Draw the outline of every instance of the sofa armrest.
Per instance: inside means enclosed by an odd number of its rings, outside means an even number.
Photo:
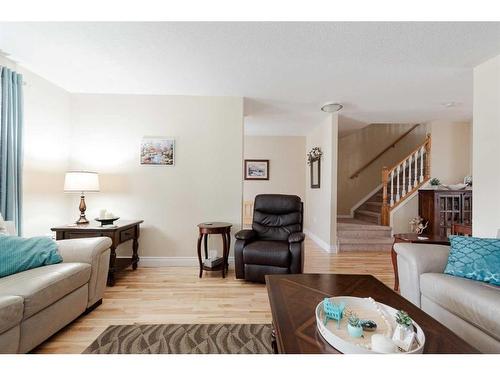
[[[91,274],[89,282],[88,302],[87,307],[91,307],[102,298],[107,281],[109,265],[110,249],[112,242],[108,237],[99,237],[97,238],[88,238],[64,240],[57,241],[58,249],[64,263],[86,263],[91,265]]]
[[[256,232],[252,230],[240,230],[235,234],[235,238],[238,240],[249,241],[253,240],[256,236]]]
[[[447,263],[450,247],[443,245],[404,243],[395,243],[394,248],[397,254],[397,259],[399,283],[401,295],[417,306],[421,307],[420,282],[420,275],[426,273],[443,273]]]
[[[305,237],[304,233],[300,232],[294,232],[293,234],[292,232],[288,238],[288,242],[291,243],[296,243],[303,242],[305,238]]]

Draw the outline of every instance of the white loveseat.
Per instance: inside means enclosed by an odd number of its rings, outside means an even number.
[[[483,353],[500,353],[500,288],[490,284],[449,275],[443,273],[447,263],[450,246],[403,243],[398,243],[393,246],[397,254],[398,273],[401,295],[433,317]]]

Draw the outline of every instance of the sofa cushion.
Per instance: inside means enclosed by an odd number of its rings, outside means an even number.
[[[243,258],[244,264],[263,265],[281,267],[288,267],[290,262],[290,254],[288,242],[282,241],[255,241],[245,246],[243,253]]]
[[[5,277],[0,279],[0,296],[10,295],[21,296],[24,300],[24,308],[23,319],[30,317],[83,285],[89,281],[91,272],[91,265],[82,263],[58,263],[60,264],[50,265],[29,270]]]
[[[0,296],[0,334],[12,328],[19,324],[23,317],[23,298],[18,296]]]
[[[445,274],[429,273],[425,273],[420,276],[420,286],[422,295],[439,305],[443,308],[473,325],[498,340],[500,340],[500,304],[500,288],[490,284],[466,279]],[[440,322],[445,325],[447,322]]]

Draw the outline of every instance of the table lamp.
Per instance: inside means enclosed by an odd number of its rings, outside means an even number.
[[[66,172],[65,176],[64,192],[77,192],[81,194],[80,205],[79,203],[80,216],[76,223],[77,224],[88,224],[89,222],[86,218],[85,213],[86,209],[85,198],[85,192],[99,192],[99,178],[97,172],[77,171]]]

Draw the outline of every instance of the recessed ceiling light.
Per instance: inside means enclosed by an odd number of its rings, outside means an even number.
[[[338,103],[328,102],[330,103],[325,103],[321,108],[322,111],[324,112],[331,113],[340,111],[343,107],[344,106]]]
[[[460,103],[452,101],[451,102],[447,102],[441,103],[441,105],[447,108],[452,108],[456,107],[460,105]]]

